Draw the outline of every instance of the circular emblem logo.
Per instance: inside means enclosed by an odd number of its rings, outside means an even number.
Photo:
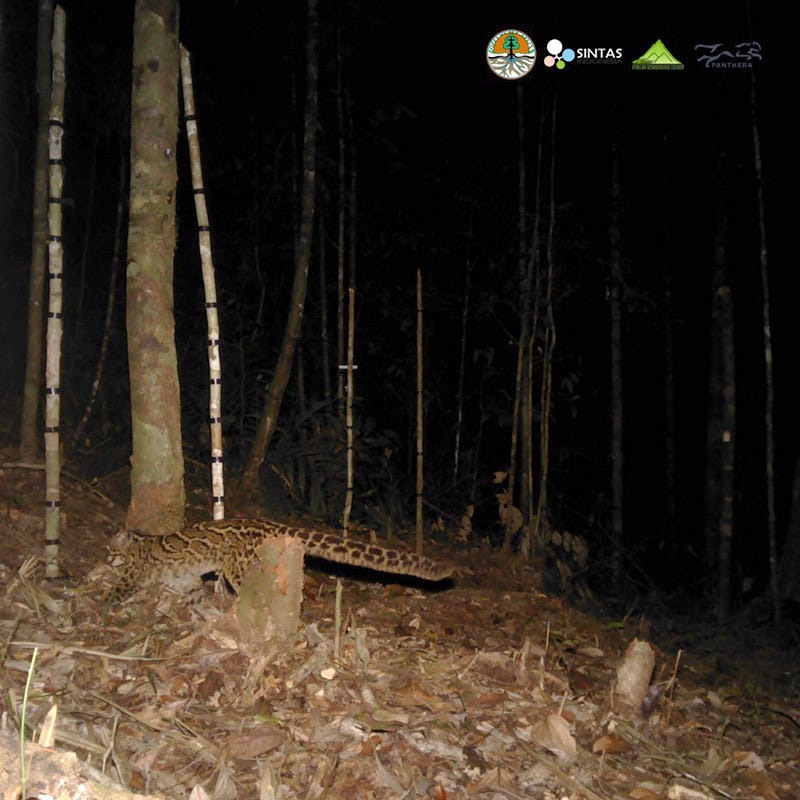
[[[537,56],[535,44],[529,36],[523,32],[515,29],[507,29],[496,34],[489,42],[486,53],[487,63],[490,69],[498,76],[506,80],[517,80],[528,74],[534,67]]]

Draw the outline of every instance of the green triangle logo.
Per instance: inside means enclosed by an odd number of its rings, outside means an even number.
[[[639,70],[681,70],[685,67],[679,60],[675,58],[661,40],[657,39],[655,43],[641,56],[632,62],[632,69]]]

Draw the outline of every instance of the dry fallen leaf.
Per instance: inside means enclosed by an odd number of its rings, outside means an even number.
[[[577,753],[577,747],[576,742],[569,729],[569,724],[562,716],[555,714],[551,714],[545,719],[540,721],[534,725],[532,733],[532,741],[537,745],[545,748],[555,755],[562,764],[568,764],[575,760]]]
[[[609,734],[599,738],[593,743],[592,752],[596,754],[606,753],[615,754],[625,752],[631,749],[631,744],[627,741],[613,734]]]
[[[232,758],[248,759],[255,758],[281,745],[284,741],[284,736],[277,727],[266,725],[231,736],[228,742],[228,753]]]

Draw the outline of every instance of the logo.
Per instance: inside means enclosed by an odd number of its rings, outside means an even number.
[[[617,65],[622,64],[622,48],[600,47],[587,47],[585,48],[578,48],[576,52],[577,56],[577,62],[580,64],[613,64]]]
[[[661,40],[657,39],[655,43],[640,57],[632,62],[632,69],[637,70],[684,70],[684,65],[673,56]]]
[[[589,64],[596,65],[622,65],[622,47],[598,47],[564,48],[561,41],[557,39],[551,39],[546,46],[548,55],[544,57],[543,62],[546,67],[554,67],[560,70],[564,70],[571,61],[580,66]]]
[[[497,76],[506,80],[517,80],[528,74],[534,67],[537,55],[536,48],[533,41],[524,32],[514,29],[507,29],[496,34],[489,42],[486,52],[487,63],[489,67]]]
[[[560,70],[564,69],[568,63],[572,62],[576,58],[576,54],[574,50],[569,48],[564,49],[560,40],[556,39],[551,39],[546,46],[548,54],[544,59],[543,62],[546,67],[555,67]]]
[[[711,44],[695,44],[695,50],[698,54],[697,62],[702,64],[709,69],[752,69],[754,61],[762,61],[761,45],[757,42],[745,42],[730,46],[721,43]]]

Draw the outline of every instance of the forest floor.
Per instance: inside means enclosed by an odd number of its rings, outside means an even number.
[[[20,720],[34,735],[25,746],[27,797],[123,797],[127,791],[169,798],[317,798],[375,800],[402,798],[514,798],[689,800],[800,798],[800,650],[772,645],[768,629],[739,619],[724,628],[708,623],[587,613],[542,592],[530,569],[481,544],[431,544],[428,556],[460,564],[464,574],[442,588],[343,577],[342,620],[337,654],[334,610],[336,578],[316,568],[306,570],[300,634],[289,644],[242,648],[226,625],[236,600],[210,592],[200,600],[139,594],[125,603],[109,603],[88,575],[105,560],[105,544],[124,519],[125,501],[116,476],[89,484],[68,475],[63,481],[61,562],[66,578],[46,582],[43,575],[43,472],[4,465],[0,454],[0,687],[3,709],[0,727],[0,797],[20,798]],[[622,708],[615,693],[616,671],[630,643],[650,639],[656,658],[648,715]]]

